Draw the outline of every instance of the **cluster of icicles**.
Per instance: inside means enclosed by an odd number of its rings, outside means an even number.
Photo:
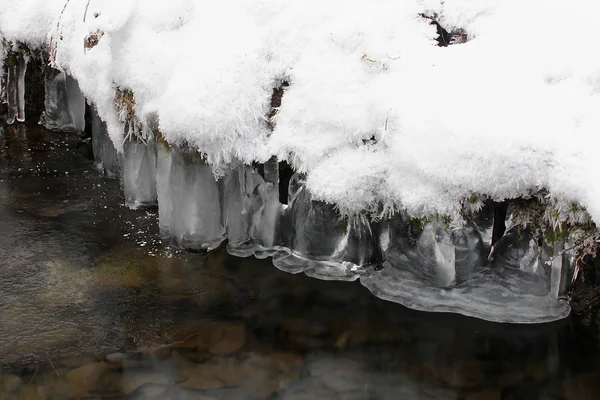
[[[242,164],[231,165],[224,177],[216,181],[210,165],[206,164],[196,151],[171,146],[154,138],[144,141],[125,141],[123,154],[118,154],[108,136],[105,123],[95,114],[92,126],[92,141],[96,163],[106,176],[120,179],[127,205],[134,209],[158,205],[160,232],[163,239],[182,248],[195,251],[214,249],[228,238],[227,249],[233,256],[265,258],[271,256],[275,267],[290,273],[302,272],[318,279],[351,281],[358,280],[376,296],[418,310],[458,313],[492,321],[516,323],[539,323],[557,320],[568,316],[570,308],[564,297],[574,274],[572,254],[563,251],[565,243],[538,243],[527,230],[508,229],[495,244],[490,258],[493,212],[486,208],[459,229],[448,229],[442,221],[429,222],[422,226],[415,225],[410,217],[400,214],[387,221],[347,220],[340,218],[333,205],[313,200],[301,174],[294,174],[289,182],[287,204],[280,202],[278,162],[272,160],[263,165],[260,174],[255,167]],[[47,71],[45,124],[49,129],[75,131],[82,129],[84,100],[73,79],[59,71]]]

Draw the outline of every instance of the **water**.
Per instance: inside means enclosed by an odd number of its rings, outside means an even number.
[[[156,210],[133,211],[124,206],[118,181],[102,178],[91,162],[79,153],[77,134],[51,133],[35,126],[0,127],[0,399],[268,399],[596,399],[600,390],[600,360],[597,343],[573,320],[533,326],[495,324],[451,314],[417,312],[376,298],[357,282],[328,282],[286,273],[274,268],[270,261],[228,256],[224,244],[210,254],[184,253],[160,243]]]

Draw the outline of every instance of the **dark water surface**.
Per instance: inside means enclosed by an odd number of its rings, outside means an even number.
[[[419,313],[375,298],[358,283],[326,282],[281,272],[267,260],[233,258],[222,249],[206,254],[185,253],[159,243],[155,211],[131,211],[123,206],[118,181],[103,179],[77,149],[78,136],[47,132],[37,126],[0,127],[0,400],[21,399],[332,399],[440,399],[459,400],[542,399],[600,399],[600,356],[597,343],[573,321],[533,326],[493,324],[456,315]]]

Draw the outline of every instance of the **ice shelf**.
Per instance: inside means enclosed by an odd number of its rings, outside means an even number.
[[[488,207],[457,228],[451,228],[441,221],[416,221],[401,213],[388,221],[373,222],[366,219],[341,219],[333,205],[313,200],[302,175],[297,173],[290,179],[288,205],[280,204],[277,175],[272,165],[265,165],[263,178],[252,166],[236,163],[217,182],[210,168],[196,152],[174,148],[160,142],[157,147],[156,182],[158,186],[159,218],[161,236],[180,247],[191,250],[209,250],[216,247],[228,236],[228,253],[237,256],[272,257],[274,266],[286,272],[305,274],[319,279],[352,281],[357,279],[376,296],[417,310],[458,313],[492,321],[515,323],[537,323],[553,321],[567,316],[571,308],[564,298],[574,272],[571,252],[561,253],[565,243],[537,243],[529,232],[510,228],[494,246],[493,254],[489,258],[493,213]]]

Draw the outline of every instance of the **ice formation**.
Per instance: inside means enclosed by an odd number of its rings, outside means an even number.
[[[5,81],[5,89],[7,109],[6,120],[7,124],[11,125],[16,121],[21,122],[25,122],[25,77],[28,61],[28,57],[21,54],[12,56],[7,65],[7,71]]]
[[[219,185],[212,173],[211,167],[204,162],[197,153],[176,149],[170,149],[160,142],[158,146],[157,191],[159,202],[159,224],[162,237],[170,237],[175,244],[188,250],[209,250],[217,247],[225,238],[225,229],[222,218],[222,204]]]
[[[48,66],[45,69],[45,110],[43,120],[44,126],[49,130],[69,132],[83,132],[85,125],[85,98],[80,90],[76,80],[64,72]]]
[[[124,148],[122,166],[122,183],[126,205],[133,209],[148,207],[157,204],[156,165],[155,141],[152,139],[144,142],[134,139],[125,141]]]
[[[119,173],[118,154],[108,134],[106,124],[98,115],[94,106],[94,111],[92,117],[92,146],[96,168],[109,178],[119,178]]]
[[[84,95],[94,104],[115,149],[123,152],[123,185],[129,205],[152,204],[158,199],[161,234],[183,247],[208,250],[229,236],[229,252],[239,255],[272,256],[277,267],[326,279],[359,279],[376,295],[419,309],[452,311],[499,321],[538,322],[561,318],[569,309],[561,298],[573,269],[567,259],[551,258],[547,244],[513,241],[514,230],[496,238],[486,209],[463,222],[465,205],[472,199],[500,202],[529,196],[544,189],[549,201],[584,209],[595,224],[600,223],[600,182],[597,178],[598,127],[600,123],[600,53],[595,52],[595,28],[600,22],[600,5],[597,1],[489,0],[382,0],[281,2],[274,0],[251,0],[140,2],[135,0],[80,2],[57,0],[0,0],[0,35],[10,42],[50,48],[53,65],[76,79]],[[114,102],[117,88],[134,94],[131,106],[139,122],[156,115],[161,141],[144,144],[145,137],[124,140],[124,127]],[[286,160],[299,173],[290,183],[288,205],[280,204],[276,161]],[[459,38],[446,47],[437,46],[434,20]],[[6,86],[9,105],[15,116],[15,71],[9,67]],[[272,95],[286,83],[281,103],[273,106]],[[548,29],[560,26],[561,32],[548,41]],[[253,163],[264,164],[263,177],[249,165]],[[492,240],[496,240],[493,261],[487,262]],[[350,219],[339,219],[337,210]]]

